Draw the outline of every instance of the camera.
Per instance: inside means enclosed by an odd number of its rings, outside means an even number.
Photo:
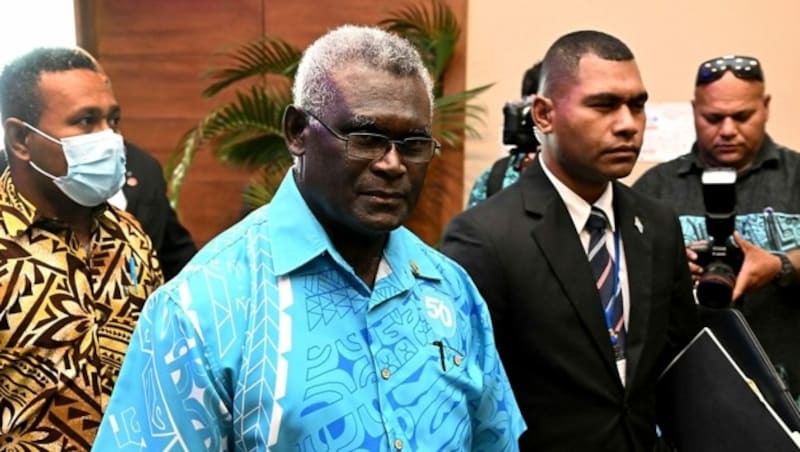
[[[536,151],[539,143],[534,134],[533,127],[533,121],[531,115],[533,96],[524,96],[520,99],[506,102],[503,108],[503,114],[504,118],[503,127],[503,144],[513,146],[510,152],[513,154],[525,154]]]
[[[705,217],[706,228],[711,240],[701,245],[689,246],[698,255],[696,263],[704,269],[697,286],[697,300],[702,305],[714,308],[722,308],[730,305],[737,275],[744,259],[743,252],[735,244],[732,237],[735,226],[736,184],[737,172],[731,168],[711,168],[704,171],[701,179],[706,212]]]

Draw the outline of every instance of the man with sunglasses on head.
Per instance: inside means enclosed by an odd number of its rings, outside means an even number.
[[[111,206],[108,201],[124,184],[126,159],[123,138],[119,133],[121,111],[106,74],[89,54],[78,48],[41,48],[30,51],[7,64],[0,77],[0,95],[8,168],[0,172],[0,414],[0,447],[4,450],[89,450],[108,401],[132,333],[147,296],[162,283],[162,274],[152,243],[139,224],[129,213]]]
[[[418,53],[408,41],[376,28],[343,26],[321,37],[306,50],[296,72],[292,104],[284,114],[285,143],[296,161],[271,201],[207,244],[187,267],[148,300],[98,436],[96,450],[213,450],[514,451],[525,427],[496,350],[488,310],[465,271],[402,227],[416,204],[430,160],[440,146],[432,137],[432,81]]]
[[[769,113],[770,95],[766,94],[763,68],[757,59],[745,56],[724,56],[707,60],[699,66],[696,79],[693,105],[696,140],[690,152],[674,160],[660,164],[646,172],[634,185],[634,189],[660,199],[674,208],[680,215],[685,242],[690,244],[707,239],[704,198],[701,178],[707,168],[723,167],[736,169],[736,211],[734,241],[743,252],[744,260],[735,282],[732,299],[734,306],[740,309],[776,368],[784,377],[794,398],[800,395],[800,339],[796,329],[800,323],[800,288],[797,275],[800,264],[800,154],[776,143],[765,131]],[[687,247],[690,268],[697,282],[704,269],[696,263],[697,253]]]

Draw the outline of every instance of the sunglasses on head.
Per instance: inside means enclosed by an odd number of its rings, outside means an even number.
[[[764,78],[760,63],[756,58],[745,56],[722,56],[705,61],[699,66],[696,81],[696,86],[706,85],[721,78],[726,71],[731,71],[737,78],[745,80],[751,80],[764,81]]]

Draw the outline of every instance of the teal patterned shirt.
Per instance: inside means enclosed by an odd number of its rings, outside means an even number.
[[[491,166],[479,175],[470,191],[469,198],[467,204],[467,208],[470,208],[487,199],[488,184],[491,171]],[[505,188],[518,180],[521,172],[514,168],[515,159],[509,158],[503,177],[501,188]]]
[[[139,321],[93,450],[158,450],[183,451],[216,450],[331,451],[514,451],[525,426],[495,347],[488,309],[464,270],[401,227],[390,234],[374,289],[368,288],[336,250],[308,208],[289,173],[270,204],[261,208],[205,246],[183,271],[149,299]]]

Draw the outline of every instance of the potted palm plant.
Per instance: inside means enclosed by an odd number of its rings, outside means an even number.
[[[210,70],[206,75],[212,82],[203,92],[203,96],[210,98],[227,89],[235,89],[235,98],[205,115],[196,126],[186,132],[168,160],[166,167],[169,196],[173,205],[178,203],[182,183],[195,155],[200,149],[209,148],[219,160],[227,164],[254,168],[254,173],[244,192],[245,208],[252,209],[269,202],[291,161],[283,139],[281,122],[284,109],[291,101],[291,86],[301,54],[300,50],[278,37],[264,36],[246,43],[225,54],[227,66]],[[428,5],[412,4],[391,13],[377,24],[385,29],[405,37],[417,47],[433,78],[435,99],[433,135],[443,144],[444,152],[460,146],[464,137],[478,135],[473,123],[482,119],[484,108],[471,101],[492,85],[485,85],[452,94],[444,94],[443,81],[461,32],[457,19],[448,5],[442,0],[431,0]]]

